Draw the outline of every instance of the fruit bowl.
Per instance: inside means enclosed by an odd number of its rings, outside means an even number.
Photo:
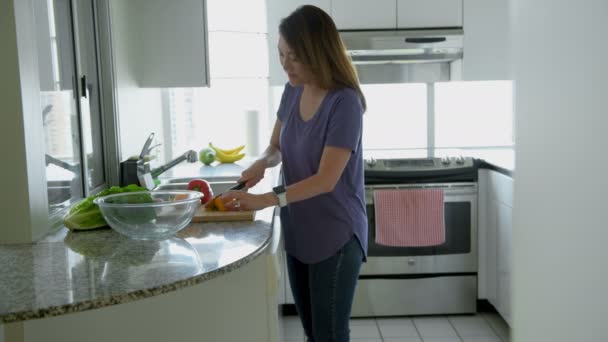
[[[170,237],[190,223],[200,203],[201,193],[193,191],[181,190],[166,190],[162,191],[121,193],[106,196],[95,199],[94,203],[98,205],[105,220],[112,229],[131,238],[141,240],[162,240]]]

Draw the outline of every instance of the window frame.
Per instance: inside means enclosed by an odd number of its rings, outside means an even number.
[[[82,181],[83,197],[76,200],[70,205],[56,212],[48,214],[48,233],[52,233],[63,227],[63,218],[74,204],[91,195],[96,194],[114,184],[119,184],[119,157],[120,153],[118,127],[114,89],[115,82],[114,78],[111,39],[111,28],[109,4],[108,0],[93,1],[93,20],[95,40],[97,71],[101,120],[101,128],[91,124],[91,130],[99,130],[101,136],[104,165],[104,182],[95,188],[89,189],[89,179],[86,153],[84,145],[84,131],[82,123],[82,110],[80,101],[75,101],[78,113],[78,126],[80,139],[81,177]],[[78,53],[79,45],[77,37],[78,33],[77,18],[78,13],[75,9],[75,1],[71,0],[70,4],[72,12],[73,42],[76,63],[75,70],[78,80],[83,76],[80,64],[81,55]],[[78,85],[75,90],[76,95],[80,100],[83,95],[83,89]],[[49,186],[45,179],[45,188]],[[46,201],[48,206],[48,197]]]

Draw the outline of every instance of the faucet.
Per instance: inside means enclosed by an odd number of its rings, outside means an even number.
[[[194,163],[198,160],[198,156],[197,152],[193,150],[190,150],[166,164],[156,168],[150,171],[152,178],[157,178],[161,174],[178,164],[186,160],[190,163]]]
[[[190,150],[166,164],[151,170],[149,159],[147,157],[152,149],[160,145],[160,143],[151,147],[150,146],[155,135],[152,132],[146,141],[142,150],[139,156],[136,156],[120,164],[126,164],[121,166],[121,185],[137,182],[141,185],[151,190],[156,186],[155,179],[160,175],[169,169],[186,160],[192,164],[198,160],[198,154],[195,150]]]

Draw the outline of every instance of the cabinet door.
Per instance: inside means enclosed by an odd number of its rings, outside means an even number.
[[[509,44],[509,2],[502,0],[464,0],[464,33],[463,80],[511,80]]]
[[[120,77],[132,76],[139,87],[163,88],[168,87],[199,87],[208,85],[208,67],[206,12],[205,0],[132,0],[128,1],[112,0],[110,4],[112,9],[113,41],[115,48],[117,68],[126,71]]]
[[[331,7],[331,14],[339,30],[354,29],[392,29],[396,28],[396,0],[332,0]]]
[[[397,0],[397,28],[404,28],[444,27],[462,27],[463,23],[463,16],[462,0]]]
[[[512,242],[512,208],[502,203],[498,203],[497,221],[498,239],[497,262],[497,302],[498,306],[496,308],[503,318],[510,324],[511,322],[511,288]]]
[[[308,4],[316,6],[330,14],[331,10],[330,0],[313,0],[309,1],[299,0],[267,0],[266,4],[267,10],[268,40],[269,77],[270,86],[282,86],[287,82],[287,78],[281,66],[278,53],[278,46],[279,34],[278,27],[282,19],[287,16],[301,5]]]
[[[497,262],[498,254],[498,208],[499,202],[489,197],[487,208],[487,230],[486,251],[487,259],[486,264],[487,284],[486,293],[488,301],[495,307],[498,307],[497,292],[497,281],[498,277],[497,274],[498,260]]]
[[[489,176],[488,183],[489,181],[490,198],[498,201],[505,204],[510,207],[513,207],[513,190],[514,182],[512,178],[495,171],[489,171]]]
[[[284,275],[285,293],[285,304],[295,304],[295,302],[291,288],[286,262],[286,257],[283,259],[285,260],[284,267],[284,271],[285,277]]]

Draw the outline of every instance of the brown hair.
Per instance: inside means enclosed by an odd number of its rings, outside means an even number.
[[[366,108],[366,100],[360,88],[358,76],[344,45],[340,37],[335,24],[329,15],[317,6],[305,5],[298,8],[288,16],[282,20],[279,26],[279,31],[282,37],[294,51],[297,58],[305,65],[309,67],[321,86],[326,89],[333,89],[341,86],[351,88],[357,92],[365,112]]]

